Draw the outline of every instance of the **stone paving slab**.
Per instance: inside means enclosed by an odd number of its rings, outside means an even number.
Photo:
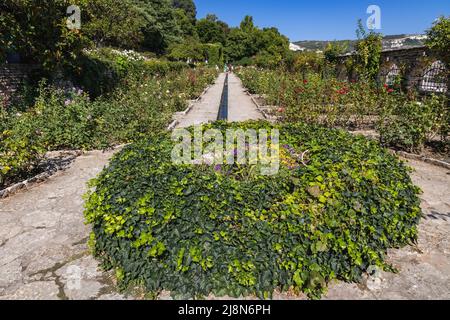
[[[186,115],[181,118],[176,128],[184,128],[195,125],[203,124],[217,120],[220,102],[224,84],[226,73],[221,73],[215,82],[201,99],[194,104],[190,112]]]
[[[258,111],[257,106],[253,102],[250,96],[247,94],[245,89],[242,84],[241,80],[235,74],[231,73],[229,75],[229,99],[228,103],[229,107],[228,112],[228,120],[231,122],[237,122],[251,120],[263,119],[264,117],[262,113]]]
[[[103,152],[95,151],[78,157],[70,168],[59,172],[45,182],[23,190],[7,199],[0,200],[0,299],[108,299],[112,293],[113,297],[123,299],[123,295],[116,293],[111,275],[98,270],[98,263],[89,253],[86,243],[90,232],[90,227],[84,224],[82,195],[86,192],[86,182],[97,175],[104,168],[114,151]]]

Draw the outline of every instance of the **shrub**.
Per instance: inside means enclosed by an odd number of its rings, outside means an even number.
[[[70,71],[69,77],[74,79],[76,84],[89,92],[91,96],[96,97],[109,92],[118,87],[130,76],[140,76],[144,77],[159,76],[164,76],[170,72],[175,71],[180,71],[188,66],[186,63],[165,61],[153,59],[149,59],[138,53],[130,50],[126,51],[121,51],[110,48],[104,48],[100,49],[85,51],[79,60],[77,68]]]
[[[48,150],[74,149],[87,149],[96,148],[107,145],[106,141],[102,144],[98,139],[100,138],[107,139],[107,137],[102,137],[97,134],[98,126],[97,119],[98,111],[95,104],[90,101],[89,96],[80,89],[73,88],[64,90],[50,87],[41,87],[40,94],[34,106],[28,113],[34,115],[33,122],[36,129],[40,132],[41,136],[40,140]]]
[[[379,114],[381,108],[385,105],[400,101],[404,99],[402,95],[387,92],[386,88],[380,88],[370,81],[349,82],[341,81],[335,78],[325,79],[319,74],[305,70],[302,76],[295,73],[286,73],[281,70],[270,71],[247,68],[238,72],[244,84],[250,91],[264,95],[267,104],[278,106],[280,111],[276,114],[284,121],[292,122],[303,121],[334,127],[338,126],[348,128],[374,125],[373,117]]]
[[[448,138],[449,126],[449,117],[448,98],[444,95],[439,95],[420,97],[406,94],[400,91],[398,86],[380,86],[374,82],[364,78],[356,82],[341,81],[335,78],[324,79],[321,75],[313,72],[302,76],[277,70],[259,70],[255,68],[244,68],[239,70],[238,74],[250,92],[261,94],[264,98],[267,105],[275,105],[279,109],[273,112],[279,117],[280,121],[293,122],[301,121],[333,127],[375,129],[380,133],[381,140],[384,145],[411,151],[420,151],[425,142],[430,142],[439,134],[444,141]]]
[[[38,132],[34,131],[34,127],[30,127],[31,119],[30,115],[26,114],[22,114],[10,115],[0,107],[0,190],[8,186],[13,183],[17,182],[22,178],[28,176],[35,170],[37,165],[40,161],[43,153],[43,147],[39,141]],[[16,117],[14,126],[11,130],[8,125],[11,121],[10,116]]]
[[[319,298],[332,278],[357,282],[370,266],[392,269],[384,260],[388,248],[399,247],[415,241],[421,212],[416,188],[408,175],[409,169],[393,155],[372,141],[340,131],[302,124],[280,126],[281,168],[276,176],[259,176],[258,167],[248,165],[198,166],[172,164],[171,153],[174,145],[168,133],[155,135],[125,148],[113,158],[109,165],[89,186],[93,189],[87,194],[85,217],[93,228],[92,240],[94,253],[105,269],[115,269],[122,287],[139,284],[155,295],[162,290],[169,290],[175,298],[204,297],[211,293],[217,296],[229,295],[235,297],[254,294],[262,298],[269,298],[275,289],[303,291],[313,298]],[[251,122],[240,124],[229,124],[218,122],[202,129],[213,127],[223,130],[230,128],[271,128],[267,122]],[[307,150],[308,154],[303,164],[298,155]]]
[[[425,142],[431,140],[436,135],[441,134],[442,139],[446,139],[448,127],[448,112],[447,103],[445,97],[431,96],[433,97],[426,98],[423,102],[411,101],[396,105],[389,105],[387,109],[384,109],[377,125],[377,130],[380,134],[380,139],[382,144],[402,149],[411,152],[420,152],[424,146]]]
[[[36,62],[40,64],[48,71],[53,71],[61,67],[71,66],[82,49],[89,42],[83,33],[73,30],[69,30],[66,25],[68,1],[62,0],[42,0],[38,2],[27,0],[12,0],[0,2],[0,42],[1,52],[4,48],[12,53],[18,53],[23,60]]]
[[[427,39],[426,43],[429,48],[436,53],[436,54],[446,65],[448,68],[450,65],[450,54],[448,49],[450,45],[450,17],[441,16],[434,22],[432,27],[427,31]]]
[[[196,70],[184,69],[179,72],[171,72],[172,64],[156,63],[147,67],[154,72],[162,72],[165,76],[151,76],[144,71],[137,74],[132,73],[124,78],[121,86],[108,95],[102,96],[94,100],[90,98],[88,94],[81,89],[73,87],[64,89],[47,86],[43,81],[40,86],[39,94],[33,106],[26,113],[30,128],[27,132],[40,132],[39,141],[47,150],[76,149],[89,149],[102,148],[119,143],[129,142],[149,133],[165,129],[170,122],[174,112],[186,109],[186,100],[199,96],[205,87],[214,80],[216,73],[213,69],[206,70],[200,69]],[[9,127],[13,127],[17,124],[12,122]]]

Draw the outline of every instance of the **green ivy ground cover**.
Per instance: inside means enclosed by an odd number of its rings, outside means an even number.
[[[175,298],[201,298],[209,295],[238,297],[254,294],[261,298],[270,298],[275,289],[304,292],[311,298],[320,298],[330,280],[359,281],[364,273],[373,266],[394,271],[385,261],[386,249],[399,247],[415,242],[421,213],[418,196],[419,189],[412,184],[407,166],[385,149],[361,136],[353,136],[345,132],[312,125],[296,124],[279,126],[281,149],[281,169],[276,176],[263,176],[251,166],[225,165],[221,166],[193,165],[176,165],[171,162],[172,141],[169,133],[161,133],[127,147],[113,158],[110,164],[90,185],[92,189],[86,196],[86,220],[94,227],[90,242],[94,253],[105,269],[115,269],[119,282],[123,288],[133,285],[142,285],[153,297],[162,290],[169,290]],[[210,125],[223,130],[230,128],[270,128],[268,122],[251,122],[240,124],[217,123]],[[309,149],[306,165],[299,161],[296,155]]]

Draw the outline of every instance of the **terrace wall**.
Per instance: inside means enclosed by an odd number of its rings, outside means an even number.
[[[440,93],[449,92],[448,88],[450,83],[449,72],[439,60],[427,47],[413,47],[409,48],[384,50],[381,55],[381,64],[378,79],[380,83],[388,83],[393,82],[395,78],[400,79],[400,84],[404,90],[408,90],[415,89],[422,93],[427,93],[436,92]],[[356,80],[357,76],[355,72],[347,70],[346,63],[353,55],[349,54],[341,57],[337,67],[337,73],[339,78],[343,80]]]
[[[37,67],[36,65],[26,64],[11,64],[8,63],[0,65],[0,100],[8,101],[20,87],[25,80],[27,80],[32,73]]]

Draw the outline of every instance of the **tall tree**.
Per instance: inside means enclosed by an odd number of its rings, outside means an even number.
[[[450,16],[446,17],[442,16],[434,22],[432,27],[427,31],[428,38],[426,43],[429,48],[436,53],[443,62],[450,68]]]
[[[144,37],[143,44],[145,49],[158,53],[164,53],[171,43],[182,41],[182,32],[177,20],[177,16],[171,0],[132,0],[134,5],[143,17],[146,20],[141,29]]]
[[[82,8],[82,32],[88,36],[97,46],[110,46],[126,48],[138,48],[141,44],[144,38],[141,29],[145,23],[145,19],[141,13],[136,7],[133,2],[129,0],[125,0],[118,2],[114,0],[93,0],[85,3]]]
[[[244,32],[250,34],[256,31],[257,29],[254,24],[253,19],[253,18],[254,17],[246,15],[240,24],[240,29]]]
[[[185,12],[186,16],[192,20],[193,21],[195,21],[197,13],[196,7],[193,1],[191,0],[172,0],[172,4],[174,8],[181,9]]]
[[[210,14],[205,17],[205,18],[198,20],[196,25],[197,33],[202,43],[218,43],[225,44],[226,42],[228,25],[223,22],[218,20],[217,16]]]

